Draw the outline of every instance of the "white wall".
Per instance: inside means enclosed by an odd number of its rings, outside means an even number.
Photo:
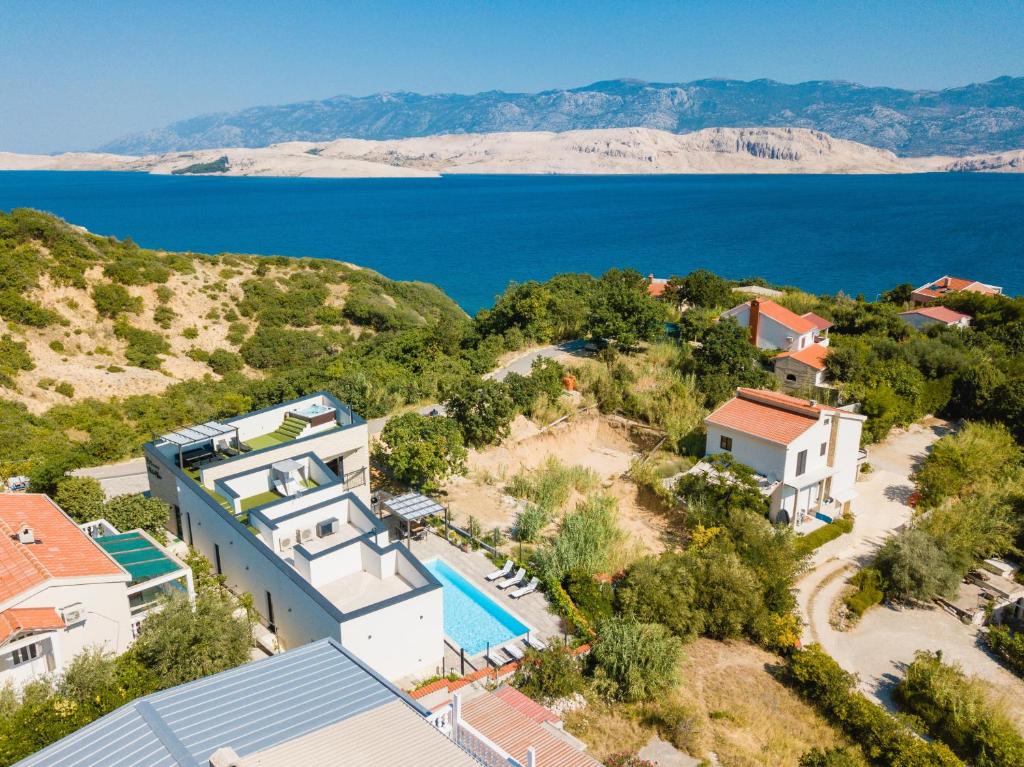
[[[858,472],[858,461],[863,418],[850,414],[840,414],[840,426],[837,438],[833,477],[831,489],[833,494],[841,490],[848,491],[854,488]]]
[[[357,542],[353,542],[328,552],[306,558],[299,546],[292,551],[296,569],[310,584],[317,588],[362,570],[365,546]]]
[[[392,605],[383,610],[370,613],[345,622],[342,628],[342,644],[386,677],[393,679],[430,674],[441,666],[444,648],[442,589],[438,588]]]
[[[750,436],[744,433],[713,424],[707,424],[706,455],[713,455],[725,452],[730,452],[737,461],[751,467],[754,471],[767,477],[779,480],[783,478],[786,462],[786,447]],[[720,447],[720,436],[732,437],[732,451],[725,451]]]

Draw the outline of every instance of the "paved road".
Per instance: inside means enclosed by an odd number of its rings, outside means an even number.
[[[77,470],[71,473],[78,476],[90,476],[99,480],[109,498],[119,494],[144,492],[148,488],[144,458],[137,458],[126,462]],[[529,374],[533,362],[540,358],[558,359],[565,356],[584,354],[585,340],[577,340],[555,345],[549,345],[527,351],[504,365],[489,373],[485,377],[501,381],[512,371],[524,375]],[[368,420],[369,435],[373,436],[381,432],[390,416]],[[423,406],[416,410],[421,414],[445,415],[445,410],[443,404],[436,403]]]
[[[978,628],[964,625],[939,608],[899,609],[883,606],[872,608],[852,631],[839,632],[830,625],[831,610],[851,573],[871,560],[880,545],[913,515],[906,501],[914,487],[909,476],[930,447],[941,436],[948,432],[948,424],[933,418],[891,435],[885,442],[871,449],[869,461],[875,470],[858,485],[855,530],[819,548],[812,559],[813,568],[798,583],[798,605],[805,623],[804,642],[818,642],[844,668],[858,675],[861,689],[891,708],[890,691],[918,650],[942,650],[946,659],[960,663],[968,673],[978,675],[992,683],[994,688],[1008,695],[1024,697],[1024,684],[988,656],[978,643]]]

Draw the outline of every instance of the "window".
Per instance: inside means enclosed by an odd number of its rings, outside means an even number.
[[[796,475],[799,476],[805,473],[807,460],[807,450],[803,450],[798,453],[797,460]]]
[[[270,632],[276,634],[276,627],[274,619],[274,611],[271,592],[266,591],[267,617],[267,627]]]
[[[12,654],[12,661],[15,666],[31,661],[38,657],[39,651],[39,643],[33,643],[14,650]]]
[[[796,375],[792,373],[788,373],[787,375],[786,373],[786,380],[791,382],[795,382],[797,379],[796,380]]]
[[[827,442],[822,442],[820,448],[820,456],[825,456],[827,452],[827,448],[828,444]]]
[[[725,436],[724,435],[720,437],[720,448],[727,451],[731,451],[733,446],[733,441],[731,437]]]
[[[222,566],[219,545],[215,543],[214,546],[215,562],[216,570],[216,574],[221,575],[222,573]]]
[[[188,542],[190,546],[194,545],[193,535],[190,515],[187,511],[185,515],[188,537]]]

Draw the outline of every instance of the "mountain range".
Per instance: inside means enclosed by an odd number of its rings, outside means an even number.
[[[813,81],[790,85],[770,80],[745,81],[714,79],[682,83],[651,83],[634,80],[607,80],[578,88],[530,93],[484,92],[470,95],[452,94],[381,93],[362,97],[345,96],[276,106],[263,106],[190,118],[165,127],[122,137],[99,148],[101,152],[140,155],[224,147],[261,147],[289,141],[326,142],[341,138],[385,140],[446,134],[572,130],[635,127],[685,133],[712,127],[780,127],[807,128],[911,157],[933,155],[959,156],[1024,148],[1024,77],[1001,77],[988,82],[936,91],[870,87],[842,81]]]

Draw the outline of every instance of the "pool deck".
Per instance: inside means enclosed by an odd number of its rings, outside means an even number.
[[[411,552],[422,561],[441,558],[514,616],[529,626],[533,634],[544,639],[563,636],[562,620],[550,610],[545,596],[538,591],[516,600],[511,599],[508,595],[513,589],[502,591],[492,582],[487,582],[484,576],[497,569],[482,551],[464,552],[431,532],[424,541],[412,541]],[[445,669],[460,672],[460,657],[457,650],[446,642],[445,655]],[[466,672],[486,667],[486,661],[481,654],[471,658],[467,657]],[[523,648],[523,642],[517,638],[516,643]]]

